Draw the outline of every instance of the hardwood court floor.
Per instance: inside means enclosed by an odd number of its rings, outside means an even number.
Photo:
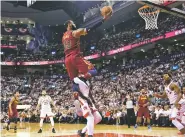
[[[1,136],[4,137],[78,137],[77,134],[76,135],[78,129],[82,129],[85,125],[81,124],[60,124],[56,123],[55,125],[56,133],[55,134],[51,132],[51,128],[50,124],[45,124],[44,122],[43,129],[43,133],[39,134],[37,132],[39,129],[39,123],[21,123],[23,124],[18,124],[18,128],[17,133],[13,133],[13,129],[9,130],[11,131],[6,131],[5,129],[1,130]],[[125,125],[123,126],[109,125],[97,125],[95,128],[95,133],[94,137],[182,137],[184,136],[180,135],[177,134],[178,130],[175,128],[167,128],[157,127],[153,127],[151,131],[148,131],[147,127],[139,127],[136,131],[132,126],[129,130]]]

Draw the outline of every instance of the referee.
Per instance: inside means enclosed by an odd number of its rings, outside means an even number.
[[[130,124],[133,124],[134,125],[135,114],[134,109],[134,103],[130,96],[131,95],[128,95],[126,101],[125,101],[127,112],[127,120],[128,128],[130,128]]]

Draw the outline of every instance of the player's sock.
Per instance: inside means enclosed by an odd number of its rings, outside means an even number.
[[[53,117],[49,117],[51,122],[52,127],[54,128],[54,122]]]
[[[14,133],[18,132],[17,131],[17,126],[15,126],[14,129]]]
[[[147,129],[151,129],[151,125],[149,123],[147,127],[149,128]]]
[[[138,126],[137,122],[134,127],[135,128],[139,127]]]
[[[81,133],[86,133],[87,131],[87,126],[85,126],[81,131]]]
[[[87,129],[88,135],[93,135],[94,131],[94,116],[93,115],[89,115],[86,119],[87,119]]]
[[[7,128],[6,127],[7,131],[10,130],[10,121],[8,121]]]
[[[44,119],[41,118],[40,121],[40,129],[42,129]]]

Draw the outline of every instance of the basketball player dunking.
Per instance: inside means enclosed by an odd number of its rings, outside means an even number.
[[[100,114],[96,108],[92,107],[90,107],[86,101],[79,97],[77,92],[75,92],[74,95],[75,101],[74,103],[76,112],[78,116],[82,116],[87,119],[87,124],[83,129],[78,131],[78,135],[81,137],[85,137],[86,131],[88,135],[88,137],[93,137],[94,131],[94,126],[99,123],[102,119],[101,115]]]
[[[52,104],[56,112],[57,112],[57,110],[55,106],[53,101],[49,95],[47,95],[45,90],[43,90],[42,93],[42,95],[39,99],[38,104],[36,108],[35,114],[37,114],[37,110],[38,111],[40,106],[41,106],[40,117],[40,128],[38,132],[38,133],[42,133],[42,128],[44,119],[46,116],[50,118],[50,120],[52,127],[52,132],[55,133],[56,133],[55,129],[54,128],[54,122],[53,117],[54,115],[51,110],[51,105],[49,104]]]
[[[10,128],[10,122],[14,122],[15,124],[14,131],[16,134],[17,130],[17,120],[18,116],[17,105],[19,101],[19,93],[20,92],[16,91],[11,99],[9,103],[8,113],[9,119],[7,127],[7,130],[11,129]]]
[[[104,15],[104,18],[99,22],[92,26],[88,28],[84,28],[76,29],[76,26],[72,20],[67,21],[65,24],[67,30],[64,34],[62,40],[63,46],[64,44],[65,60],[65,64],[68,74],[70,78],[73,82],[73,91],[78,92],[79,92],[79,96],[83,97],[84,100],[85,98],[88,102],[88,104],[92,106],[92,102],[95,103],[90,93],[89,92],[89,87],[90,85],[88,81],[91,77],[96,75],[97,73],[96,69],[94,67],[89,61],[85,60],[81,54],[80,49],[80,37],[87,34],[95,29],[101,25],[106,20],[112,15],[112,11],[108,14]],[[89,98],[90,96],[90,100]]]
[[[156,94],[154,94],[154,96],[160,98],[164,98],[168,97],[169,101],[170,101],[171,107],[172,109],[170,119],[171,117],[172,122],[182,134],[185,134],[185,127],[183,123],[181,123],[185,121],[179,120],[178,121],[179,115],[178,117],[177,112],[178,114],[183,113],[185,112],[185,103],[183,103],[184,101],[183,102],[181,91],[178,85],[172,81],[171,76],[168,74],[164,74],[163,77],[165,84],[165,91],[162,95]],[[182,117],[179,118],[182,119]]]

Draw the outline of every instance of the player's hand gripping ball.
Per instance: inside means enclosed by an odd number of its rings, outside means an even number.
[[[104,6],[101,10],[101,15],[105,18],[103,19],[108,19],[111,15],[112,17],[113,10],[111,6]]]

